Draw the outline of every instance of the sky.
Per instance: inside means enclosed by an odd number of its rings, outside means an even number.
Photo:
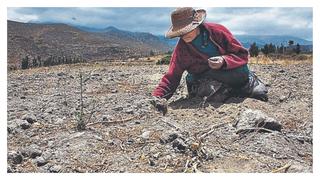
[[[63,23],[75,26],[82,26],[94,28],[104,28],[109,26],[113,26],[123,30],[138,32],[149,32],[158,35],[163,35],[169,28],[171,24],[170,14],[175,8],[146,7],[142,8],[125,7],[113,8],[83,8],[72,8],[68,7],[62,8],[44,7],[30,8],[32,7],[25,8],[7,8],[7,19],[22,22],[55,23]],[[194,7],[205,9],[207,13],[206,21],[222,24],[228,28],[233,34],[238,35],[289,35],[294,36],[308,40],[312,40],[313,18],[313,12],[312,8],[291,7],[289,8],[280,7],[274,8],[257,8],[253,7],[247,8],[240,8],[204,7]]]

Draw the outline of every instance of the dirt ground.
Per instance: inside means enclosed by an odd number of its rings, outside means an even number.
[[[169,101],[169,112],[164,116],[155,110],[149,102],[152,91],[168,68],[168,65],[155,65],[151,63],[91,63],[12,71],[8,72],[8,87],[7,116],[8,172],[312,172],[313,163],[312,74],[312,64],[290,65],[286,66],[274,65],[250,65],[250,69],[254,71],[269,88],[269,102],[264,102],[249,98],[230,98],[224,103],[203,103],[201,98],[186,99],[187,92],[184,77],[176,93]],[[276,122],[281,125],[281,130],[257,128],[252,125],[240,134],[241,126],[260,119]],[[83,73],[83,119],[87,122],[86,130],[80,132],[76,129],[81,109],[79,72]]]

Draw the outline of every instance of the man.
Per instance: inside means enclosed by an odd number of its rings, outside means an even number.
[[[206,11],[202,9],[196,10],[188,6],[183,8],[179,8],[172,12],[171,17],[172,25],[166,35],[167,38],[181,37],[180,38],[174,50],[171,58],[168,72],[164,75],[159,84],[155,89],[152,94],[155,98],[152,102],[155,107],[164,114],[167,112],[166,101],[172,96],[179,84],[184,71],[187,70],[188,74],[186,80],[189,97],[200,96],[206,96],[208,101],[223,101],[229,96],[235,96],[250,97],[265,101],[268,101],[267,90],[264,84],[249,70],[247,65],[249,53],[233,35],[224,26],[217,24],[204,22],[206,15]]]

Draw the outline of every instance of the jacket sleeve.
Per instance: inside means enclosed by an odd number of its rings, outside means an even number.
[[[220,33],[220,43],[225,52],[222,56],[226,63],[226,67],[225,65],[224,69],[233,69],[248,63],[248,61],[249,53],[247,49],[243,47],[239,41],[234,37],[228,29],[223,26],[221,26]]]
[[[180,83],[181,78],[184,71],[184,70],[180,65],[178,62],[179,61],[179,57],[177,48],[175,48],[171,58],[168,72],[163,76],[160,82],[153,92],[152,95],[152,96],[164,98],[168,100],[170,98],[171,98],[176,89]]]

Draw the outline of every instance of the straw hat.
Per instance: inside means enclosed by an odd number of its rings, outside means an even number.
[[[185,34],[191,31],[197,27],[203,22],[206,17],[206,12],[204,9],[200,9],[196,10],[190,7],[184,7],[182,8],[178,8],[174,11],[171,14],[171,20],[172,24],[168,31],[165,35],[168,38],[172,38],[180,36]]]

